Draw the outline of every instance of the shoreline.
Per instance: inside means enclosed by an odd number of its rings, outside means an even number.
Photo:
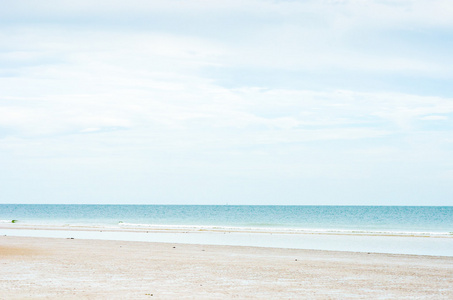
[[[438,238],[442,238],[453,239],[453,232],[415,232],[371,230],[369,231],[363,230],[309,229],[286,228],[280,229],[281,228],[235,227],[209,226],[192,226],[164,225],[142,226],[117,226],[119,227],[96,225],[58,225],[34,224],[0,223],[0,229],[36,230],[85,231],[93,231],[120,232],[127,232],[180,233],[212,232],[215,233],[248,233],[253,234],[257,233],[270,234],[283,234],[306,235],[337,235],[360,236],[374,236],[397,237]]]
[[[267,298],[272,299],[307,298],[332,299],[358,298],[362,299],[383,297],[396,298],[452,299],[453,295],[453,257],[446,257],[314,250],[187,244],[57,238],[0,236],[0,261],[2,268],[0,275],[0,288],[5,299],[28,298],[126,298],[142,299],[152,297],[164,299],[180,298],[191,299]]]
[[[0,235],[12,236],[60,238],[70,238],[98,240],[112,240],[193,244],[236,246],[271,247],[293,249],[306,249],[340,251],[384,253],[393,254],[408,254],[453,257],[453,238],[449,236],[430,236],[355,234],[303,232],[297,233],[262,231],[264,232],[248,231],[210,230],[184,230],[172,228],[155,230],[147,229],[93,227],[51,226],[27,226],[15,224],[0,225]]]

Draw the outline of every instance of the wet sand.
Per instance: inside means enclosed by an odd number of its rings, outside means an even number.
[[[0,299],[69,299],[213,299],[361,299],[374,299],[378,298],[395,299],[453,299],[453,257],[444,257],[286,249],[231,246],[217,246],[117,241],[0,236]]]

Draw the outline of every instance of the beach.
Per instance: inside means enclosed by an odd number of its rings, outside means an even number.
[[[214,245],[191,245],[187,244],[57,238],[0,236],[0,299],[81,299],[147,299],[151,298],[164,299],[301,299],[305,298],[318,299],[397,299],[453,299],[453,257],[349,252]]]

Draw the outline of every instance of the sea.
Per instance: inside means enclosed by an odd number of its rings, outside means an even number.
[[[269,206],[253,205],[96,205],[0,204],[0,235],[17,236],[34,236],[64,238],[103,239],[153,242],[228,245],[345,251],[444,256],[453,256],[453,206],[293,206],[273,205]]]

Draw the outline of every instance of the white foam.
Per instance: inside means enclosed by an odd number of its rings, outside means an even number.
[[[438,237],[453,238],[453,232],[417,231],[389,230],[373,230],[353,229],[331,228],[312,228],[270,227],[238,226],[206,225],[182,224],[157,224],[137,223],[119,222],[116,224],[96,224],[82,223],[70,224],[66,223],[56,224],[34,223],[28,222],[13,223],[12,220],[0,220],[0,223],[10,228],[21,228],[56,229],[89,230],[124,231],[134,231],[179,232],[227,232],[250,233],[290,234],[306,234],[345,235],[382,236],[396,236],[419,237]]]
[[[141,224],[120,222],[118,227],[126,229],[138,229],[161,230],[201,231],[244,232],[280,233],[297,234],[330,234],[353,235],[379,235],[402,236],[438,236],[453,237],[453,232],[441,232],[419,231],[394,231],[390,230],[386,231],[378,230],[365,230],[343,229],[304,228],[286,228],[264,227],[249,227],[229,226],[207,225],[178,225],[156,224]]]

